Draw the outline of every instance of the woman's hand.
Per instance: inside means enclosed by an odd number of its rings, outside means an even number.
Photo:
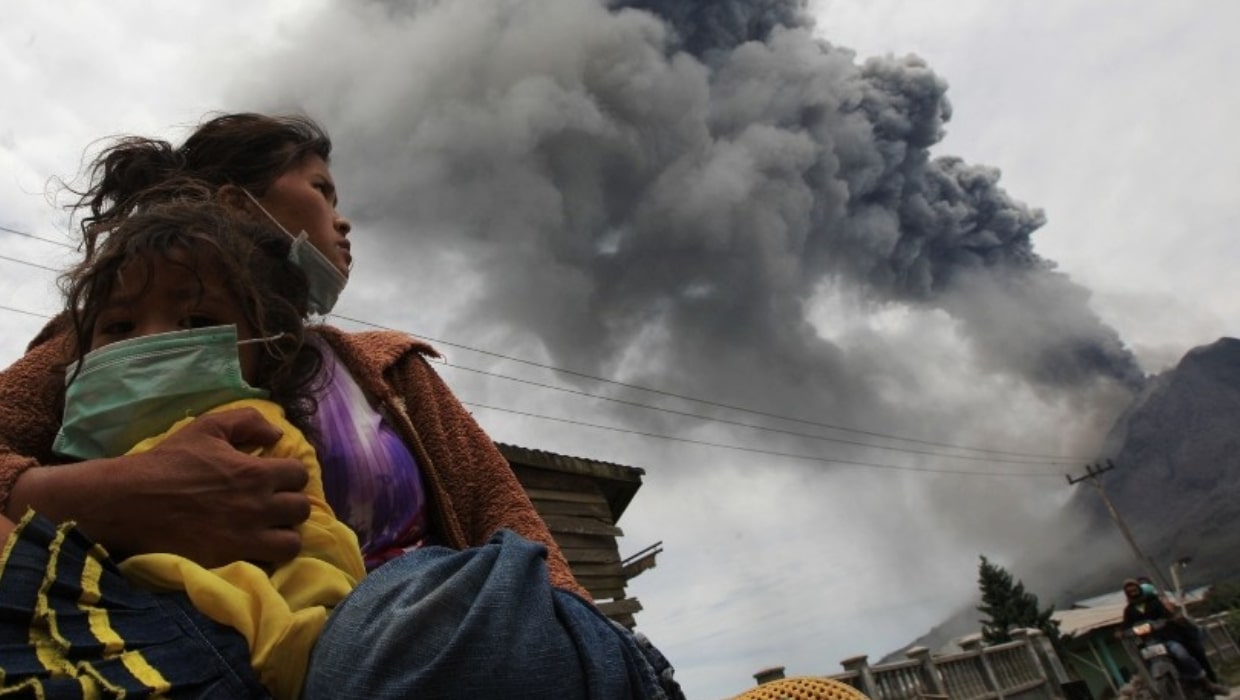
[[[147,453],[28,470],[16,481],[6,512],[11,519],[20,518],[28,505],[52,521],[75,520],[80,528],[119,557],[136,553],[165,552],[180,554],[205,566],[216,566],[238,560],[277,563],[292,559],[302,546],[294,527],[309,517],[310,505],[302,490],[308,478],[304,467],[298,460],[254,457],[245,451],[274,444],[282,434],[252,409],[238,409],[198,418]]]

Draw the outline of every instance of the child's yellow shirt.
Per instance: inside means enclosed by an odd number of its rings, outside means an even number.
[[[285,417],[282,408],[270,401],[243,400],[216,407],[210,413],[244,407],[254,408],[284,433],[279,441],[259,454],[298,459],[306,466],[310,478],[304,490],[310,501],[311,517],[297,528],[303,545],[299,556],[269,572],[249,562],[237,562],[209,570],[181,556],[163,553],[137,555],[124,560],[119,567],[129,580],[161,590],[183,590],[197,609],[215,621],[237,629],[249,642],[252,664],[260,680],[276,698],[299,698],[310,652],[332,607],[339,603],[366,574],[356,535],[335,517],[325,499],[319,462],[310,443]],[[186,417],[161,435],[140,442],[129,453],[146,452],[191,421]]]

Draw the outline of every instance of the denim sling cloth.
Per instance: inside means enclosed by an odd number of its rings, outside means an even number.
[[[312,653],[303,699],[377,698],[462,699],[510,698],[584,700],[683,698],[670,679],[670,670],[661,654],[577,596],[550,586],[543,547],[504,529],[483,546],[462,551],[428,546],[399,557],[374,570],[333,613]],[[668,671],[670,694],[659,684],[662,672]]]

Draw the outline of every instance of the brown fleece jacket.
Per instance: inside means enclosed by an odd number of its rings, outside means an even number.
[[[438,355],[429,345],[404,334],[386,331],[349,334],[328,326],[316,326],[311,329],[326,340],[361,387],[387,417],[419,462],[430,499],[432,529],[450,546],[459,549],[483,544],[499,529],[508,528],[547,547],[551,584],[591,599],[590,595],[576,582],[560,550],[503,456],[424,358]],[[0,374],[0,508],[7,504],[13,484],[25,469],[57,463],[51,449],[63,412],[64,363],[70,352],[65,323],[58,317],[30,343],[27,354]]]

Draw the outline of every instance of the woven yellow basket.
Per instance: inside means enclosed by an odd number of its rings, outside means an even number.
[[[868,700],[866,695],[845,683],[827,678],[817,677],[792,677],[761,684],[737,696],[733,700]]]

